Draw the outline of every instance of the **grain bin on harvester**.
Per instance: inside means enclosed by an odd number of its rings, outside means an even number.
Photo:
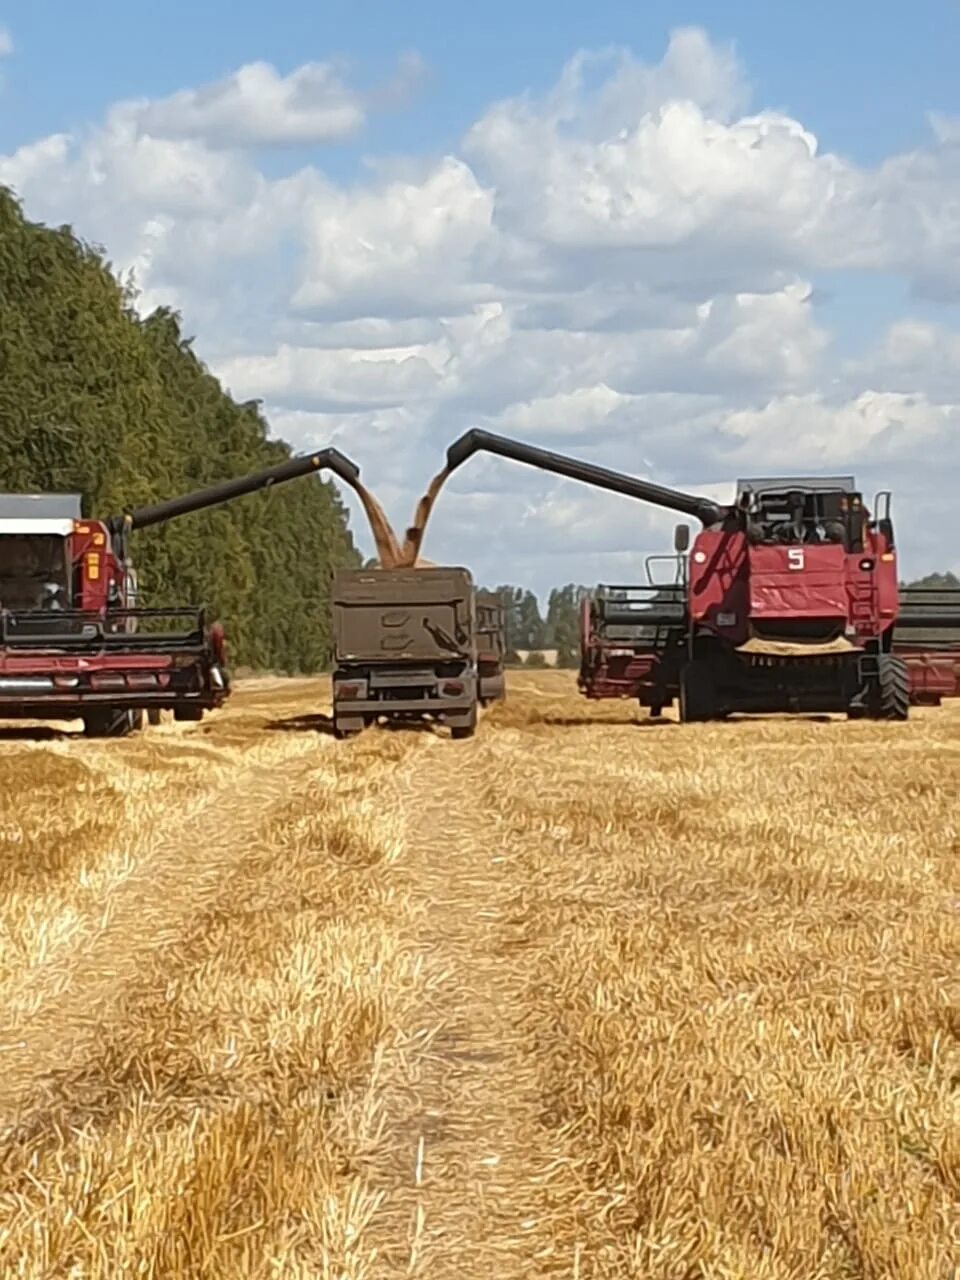
[[[82,518],[78,495],[0,495],[0,719],[83,719],[87,736],[123,736],[140,726],[144,714],[170,709],[179,720],[199,720],[204,712],[222,704],[230,690],[222,625],[209,622],[201,607],[145,608],[137,606],[137,576],[129,552],[128,533],[326,469],[353,484],[359,475],[358,468],[336,449],[327,448],[243,477],[104,520]]]
[[[448,473],[482,450],[698,519],[701,527],[689,549],[689,526],[676,527],[677,580],[671,585],[602,589],[585,604],[582,623],[580,688],[588,696],[622,696],[624,689],[657,712],[678,698],[682,721],[706,721],[735,712],[846,712],[849,717],[906,720],[910,705],[956,695],[960,678],[960,591],[938,593],[935,599],[899,587],[889,492],[877,496],[878,517],[868,513],[852,476],[738,481],[736,502],[721,504],[475,429],[460,437],[447,451]]]

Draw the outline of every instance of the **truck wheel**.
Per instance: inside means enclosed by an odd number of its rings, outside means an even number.
[[[160,710],[155,708],[147,710],[146,715],[147,723],[151,726],[156,726],[161,724],[162,720],[161,721],[162,714]]]
[[[125,737],[142,728],[143,711],[133,710],[98,709],[84,713],[83,719],[85,736],[92,738],[116,738]]]
[[[365,725],[363,718],[357,717],[343,717],[334,719],[333,735],[336,739],[341,740],[356,736],[361,733]]]
[[[505,698],[505,681],[502,675],[488,677],[481,681],[480,689],[482,705],[486,706],[490,703]]]
[[[906,721],[909,715],[910,697],[910,685],[908,669],[902,659],[888,653],[881,653],[878,658],[878,718],[889,720]]]
[[[477,724],[477,709],[475,705],[463,718],[451,723],[451,737],[456,740],[469,738],[475,735]]]
[[[708,663],[702,659],[689,662],[681,674],[679,707],[681,723],[705,722],[719,717],[719,710],[713,673]]]

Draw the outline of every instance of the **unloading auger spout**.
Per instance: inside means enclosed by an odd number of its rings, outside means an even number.
[[[446,454],[448,472],[452,472],[477,452],[488,452],[603,489],[652,503],[699,520],[705,528],[721,525],[729,516],[731,508],[721,506],[706,498],[681,492],[573,458],[509,439],[481,429],[472,429],[464,434],[449,447]]]
[[[115,516],[107,522],[111,532],[116,533],[126,530],[142,529],[189,513],[223,503],[265,488],[323,470],[329,470],[352,486],[359,480],[359,468],[336,448],[325,448],[313,453],[292,458],[273,467],[245,476],[225,481],[202,490],[163,501]]]

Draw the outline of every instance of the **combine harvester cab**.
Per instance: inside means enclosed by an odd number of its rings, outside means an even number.
[[[138,605],[137,576],[128,553],[128,533],[326,468],[350,481],[358,476],[358,468],[336,450],[327,450],[104,521],[82,518],[79,495],[0,495],[0,719],[82,719],[88,737],[123,736],[140,727],[146,714],[155,721],[162,710],[170,710],[178,720],[196,720],[223,703],[231,691],[222,625],[210,622],[201,607],[144,608]]]
[[[655,711],[677,698],[682,721],[714,720],[735,712],[846,713],[852,718],[907,719],[911,702],[919,700],[921,685],[894,639],[897,626],[916,631],[909,606],[900,610],[893,528],[886,493],[881,518],[872,520],[852,477],[785,478],[738,482],[736,503],[725,505],[476,429],[457,440],[447,451],[448,474],[481,450],[691,516],[702,524],[691,546],[681,590],[672,593],[673,610],[649,588],[627,588],[628,594],[649,593],[629,607],[610,593],[598,593],[584,609],[580,687],[587,697],[636,696]],[[674,542],[679,555],[689,546],[689,529],[681,524]],[[635,628],[630,644],[613,644],[621,627]],[[943,683],[944,650],[937,649],[939,680]],[[678,599],[683,599],[682,616],[675,616]]]
[[[428,568],[339,570],[333,580],[333,624],[336,668],[333,675],[334,731],[338,738],[350,737],[383,717],[392,722],[431,719],[450,726],[453,738],[471,737],[477,725],[479,691],[476,597],[471,574],[464,568],[432,567]]]
[[[486,707],[490,702],[504,699],[506,691],[504,665],[506,653],[505,613],[501,596],[495,592],[477,591],[475,599],[476,603],[477,653],[480,705]]]

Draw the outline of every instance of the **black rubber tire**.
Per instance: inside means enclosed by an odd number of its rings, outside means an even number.
[[[720,718],[712,670],[705,660],[692,660],[681,672],[679,706],[679,718],[682,723],[698,723]]]
[[[83,719],[85,736],[92,738],[121,738],[126,737],[142,728],[143,712],[138,710],[98,710],[85,713]]]
[[[905,721],[909,718],[910,695],[909,673],[906,665],[902,659],[892,654],[882,652],[878,659],[879,668],[877,694],[878,718],[888,720]]]
[[[174,709],[174,718],[176,722],[194,723],[202,721],[204,710],[203,706],[187,705],[179,706]]]
[[[363,730],[366,724],[364,719],[357,717],[345,717],[334,719],[333,735],[336,740],[344,740],[358,736]]]
[[[460,723],[451,723],[451,737],[456,740],[467,739],[473,737],[476,731],[478,720],[477,708],[473,707]]]

